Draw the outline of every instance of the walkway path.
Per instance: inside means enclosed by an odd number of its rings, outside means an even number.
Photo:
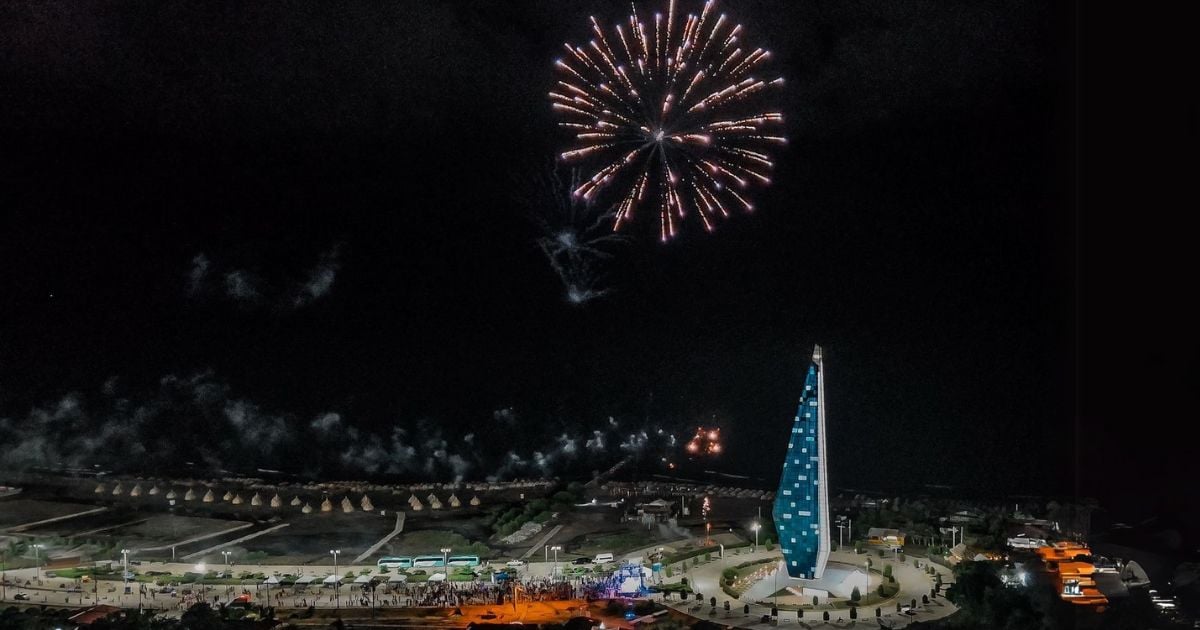
[[[537,540],[525,553],[521,555],[519,559],[524,560],[531,556],[536,551],[537,547],[543,547],[548,544],[551,539],[560,532],[564,525],[559,524],[554,526],[548,533]]]
[[[28,528],[75,518],[82,516],[104,512],[109,509],[105,507],[101,507],[65,515],[13,526],[2,531],[13,532],[20,532]]]
[[[182,556],[182,559],[187,560],[209,553],[219,550],[223,548],[249,540],[289,526],[289,523],[283,523],[233,540],[227,541],[211,547]],[[235,530],[225,530],[229,532]],[[238,527],[237,529],[242,529],[242,527]]]
[[[375,553],[380,548],[403,531],[405,519],[405,513],[402,511],[397,511],[396,516],[396,522],[393,530],[359,556],[355,558],[354,562],[358,563],[363,561]]]
[[[117,524],[80,532],[73,534],[74,537],[80,537],[120,528],[121,527],[143,523],[150,519],[146,518]]]
[[[140,548],[139,551],[159,551],[168,549],[219,536],[243,529],[253,527],[253,523],[242,523],[242,524],[216,532],[212,532],[191,538],[161,546]]]

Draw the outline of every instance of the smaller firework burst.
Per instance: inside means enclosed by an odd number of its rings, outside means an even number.
[[[690,457],[705,456],[718,456],[722,451],[722,447],[720,439],[720,428],[699,426],[694,436],[688,443],[686,447],[687,452]]]

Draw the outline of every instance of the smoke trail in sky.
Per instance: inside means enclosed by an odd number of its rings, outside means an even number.
[[[674,434],[644,420],[597,418],[591,423],[579,420],[549,422],[543,418],[526,418],[514,407],[503,407],[476,423],[484,434],[453,435],[431,417],[391,423],[382,431],[363,428],[382,425],[366,417],[353,422],[344,412],[330,410],[310,415],[282,412],[235,394],[232,387],[208,370],[184,376],[166,375],[147,391],[131,392],[119,378],[108,378],[93,395],[72,391],[17,416],[0,409],[0,468],[100,468],[120,472],[177,471],[181,462],[193,462],[218,471],[283,470],[305,476],[383,475],[425,480],[502,479],[588,473],[631,455],[657,456],[673,446]]]

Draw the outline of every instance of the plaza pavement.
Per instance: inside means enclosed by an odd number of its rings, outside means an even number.
[[[923,572],[927,561],[920,559],[921,569],[913,566],[911,557],[904,563],[897,563],[893,553],[881,559],[874,553],[855,554],[852,550],[831,552],[829,560],[862,567],[869,556],[872,560],[874,569],[882,571],[884,564],[891,564],[900,590],[897,595],[882,602],[858,609],[857,623],[899,628],[905,627],[914,620],[923,621],[944,617],[958,610],[953,604],[940,595],[926,606],[921,604],[922,595],[928,596],[934,584],[932,577]],[[720,588],[721,571],[745,562],[761,560],[782,560],[779,550],[767,551],[761,548],[757,551],[735,554],[727,551],[724,558],[717,558],[669,578],[663,577],[662,582],[667,584],[680,582],[686,575],[693,590],[703,595],[703,603],[692,601],[669,600],[665,602],[674,608],[700,619],[708,619],[745,628],[766,628],[775,624],[761,622],[762,615],[770,615],[771,607],[756,603],[733,599]],[[798,620],[794,611],[779,610],[778,624],[802,627],[813,627],[825,624],[821,611],[806,610],[804,619]],[[909,604],[916,599],[918,615],[912,616],[895,613],[895,603]],[[850,622],[849,609],[830,610],[830,621],[839,624]],[[949,569],[932,563],[946,584],[954,579]],[[710,615],[709,597],[717,597],[716,615]],[[877,623],[873,611],[877,606],[883,610],[883,615]],[[731,612],[725,613],[722,603],[730,600]],[[878,575],[872,574],[871,589],[878,584]],[[743,610],[746,603],[750,604],[750,612],[747,616]],[[779,589],[786,587],[780,579]]]

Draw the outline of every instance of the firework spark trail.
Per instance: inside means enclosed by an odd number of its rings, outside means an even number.
[[[665,16],[657,12],[649,23],[633,7],[627,24],[615,24],[609,36],[595,17],[590,18],[593,36],[586,47],[563,44],[569,55],[554,64],[564,75],[549,95],[562,127],[573,132],[574,146],[559,154],[563,160],[585,162],[593,174],[572,189],[572,195],[592,204],[605,188],[628,187],[614,204],[614,231],[635,218],[639,204],[649,197],[657,200],[661,241],[676,236],[679,222],[693,209],[710,232],[715,218],[729,216],[729,203],[750,212],[754,206],[735,190],[769,183],[773,163],[765,151],[768,146],[787,143],[785,137],[769,130],[782,125],[783,116],[759,103],[770,89],[782,86],[783,78],[763,79],[753,76],[770,58],[770,52],[759,47],[748,53],[736,44],[741,40],[742,25],[731,26],[726,13],[713,17],[715,0],[706,2],[699,16],[689,13],[677,29],[675,0],[670,0]]]
[[[605,261],[612,257],[611,248],[628,240],[622,235],[612,233],[608,227],[615,218],[615,211],[603,212],[571,195],[570,191],[579,186],[581,177],[576,168],[571,174],[570,181],[565,181],[556,170],[536,176],[529,197],[522,200],[529,209],[531,218],[542,233],[536,242],[563,284],[567,301],[577,306],[608,294],[610,290],[602,285]]]

